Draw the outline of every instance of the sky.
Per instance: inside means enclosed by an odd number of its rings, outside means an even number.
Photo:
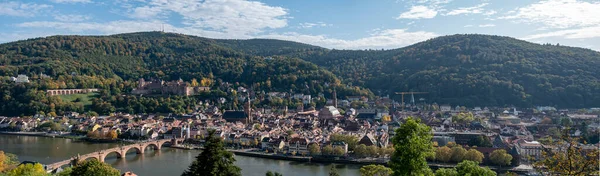
[[[388,49],[399,48],[439,36],[457,34],[483,34],[508,36],[536,43],[549,43],[587,48],[600,51],[600,0],[546,0],[542,1],[520,0],[330,0],[20,0],[0,0],[0,43],[56,35],[104,35],[145,31],[159,31],[172,32],[211,38],[238,39],[264,38],[290,40],[335,49]]]

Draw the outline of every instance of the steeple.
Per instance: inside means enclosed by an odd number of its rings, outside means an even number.
[[[247,116],[247,124],[249,124],[253,121],[251,112],[252,113],[251,105],[250,94],[248,90],[247,93],[247,98],[245,106],[245,110],[247,114],[248,118]]]
[[[334,107],[338,108],[337,107],[337,96],[335,87],[332,95],[333,101],[334,102],[332,102]]]

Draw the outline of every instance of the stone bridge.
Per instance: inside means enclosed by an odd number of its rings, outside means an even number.
[[[105,159],[109,154],[115,153],[117,156],[117,158],[124,158],[128,152],[133,149],[138,154],[143,154],[147,147],[151,147],[156,150],[160,150],[164,144],[168,143],[172,145],[181,143],[185,139],[163,139],[161,140],[151,141],[140,143],[138,143],[122,146],[112,148],[98,151],[82,155],[78,155],[65,160],[45,165],[45,170],[52,171],[66,165],[70,166],[74,164],[79,161],[84,161],[88,159],[95,159],[103,163]]]

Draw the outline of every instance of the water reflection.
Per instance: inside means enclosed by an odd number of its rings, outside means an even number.
[[[79,154],[86,154],[95,151],[120,146],[117,144],[91,144],[83,142],[76,142],[70,139],[37,137],[29,136],[22,136],[0,135],[0,150],[18,155],[20,160],[36,161],[44,163],[49,163],[63,160]],[[118,154],[112,153],[105,158],[105,162],[122,171],[132,171],[137,174],[147,176],[179,175],[186,169],[199,153],[199,151],[174,149],[165,147],[160,150],[151,147],[147,147],[142,154],[138,154],[136,150],[129,150],[127,154],[122,158],[118,158]],[[266,159],[241,156],[236,156],[236,163],[242,170],[243,176],[263,176],[269,170],[282,173],[287,176],[303,176],[308,175],[315,176],[328,175],[331,165],[327,164],[308,163],[287,161]],[[352,165],[335,165],[340,175],[349,176],[357,176],[360,166]]]

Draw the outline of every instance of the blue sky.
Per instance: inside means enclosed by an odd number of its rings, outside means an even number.
[[[537,43],[550,43],[588,48],[600,51],[600,1],[572,0],[548,0],[540,1],[518,0],[321,0],[262,0],[258,1],[242,0],[21,0],[0,0],[0,43],[45,36],[58,35],[101,35],[145,31],[158,31],[163,26],[166,31],[212,38],[244,39],[255,38],[270,38],[296,41],[335,49],[385,49],[398,48],[439,36],[455,34],[474,33],[508,36]]]

